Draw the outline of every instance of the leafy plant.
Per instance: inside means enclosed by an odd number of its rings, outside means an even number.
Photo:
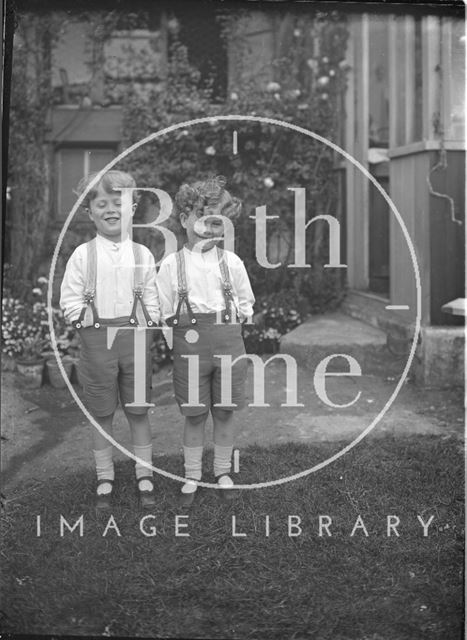
[[[301,324],[303,320],[300,310],[300,300],[292,294],[283,292],[261,297],[256,306],[259,310],[254,317],[254,324],[244,324],[243,329],[243,336],[247,353],[274,353],[279,350],[281,337]]]
[[[51,349],[47,307],[45,300],[45,288],[48,283],[46,277],[39,277],[36,284],[22,300],[12,296],[8,277],[5,282],[4,295],[2,299],[2,353],[10,357],[21,358],[38,357]],[[62,311],[55,307],[51,309],[58,349],[61,354],[76,355],[78,350],[78,340],[75,329],[64,317]],[[7,265],[7,274],[9,270]]]
[[[151,346],[151,350],[152,362],[156,367],[160,367],[165,365],[171,363],[173,359],[171,352],[168,347],[167,344],[160,331],[156,331],[156,336],[152,345]]]
[[[47,340],[43,339],[38,335],[34,335],[36,336],[27,337],[21,342],[20,347],[20,352],[17,358],[20,361],[28,361],[34,362],[43,360],[43,352],[47,344]]]
[[[306,230],[305,267],[291,268],[295,261],[294,232],[297,225],[294,187],[306,187],[305,218],[307,222],[318,215],[335,215],[338,208],[338,189],[334,150],[315,139],[277,125],[256,121],[236,120],[231,123],[219,120],[218,116],[234,114],[275,119],[297,125],[333,141],[339,142],[341,102],[346,80],[346,70],[342,58],[347,36],[345,19],[334,12],[325,15],[289,16],[287,25],[294,47],[269,62],[269,82],[239,79],[223,103],[214,100],[209,89],[189,62],[186,48],[173,38],[166,88],[145,99],[133,93],[128,95],[124,105],[124,129],[126,147],[157,131],[176,123],[204,117],[210,118],[209,122],[174,131],[140,147],[124,160],[121,167],[132,172],[140,186],[162,188],[173,197],[182,182],[196,180],[216,173],[227,176],[228,188],[244,202],[243,214],[235,228],[237,252],[245,262],[256,297],[279,292],[305,300],[303,313],[326,310],[341,301],[344,284],[343,270],[336,269],[330,278],[323,266],[329,261],[328,230],[325,221],[317,221]],[[266,268],[258,261],[254,218],[257,206],[265,206],[267,215],[267,258],[274,267]],[[136,231],[136,238],[150,247],[159,259],[165,249],[159,237]],[[158,207],[158,200],[146,195],[147,215],[153,219]],[[235,20],[225,25],[226,38],[232,38]],[[179,233],[179,244],[184,240],[176,221],[170,220],[169,227]],[[232,132],[237,131],[238,153],[232,153]],[[318,45],[313,48],[320,54],[311,55],[310,31]]]

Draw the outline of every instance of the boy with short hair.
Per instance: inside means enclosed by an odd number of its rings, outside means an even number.
[[[214,427],[214,474],[219,487],[229,491],[222,491],[221,496],[228,501],[236,495],[230,475],[234,437],[233,410],[242,408],[245,401],[244,389],[247,367],[246,359],[242,359],[232,367],[231,384],[231,404],[222,407],[222,376],[220,355],[229,355],[234,359],[245,354],[240,323],[253,315],[254,297],[246,270],[241,260],[236,254],[217,247],[223,233],[223,222],[219,215],[235,220],[240,211],[242,204],[225,189],[225,178],[219,177],[180,186],[174,203],[187,236],[187,243],[181,251],[169,255],[163,260],[157,277],[162,319],[173,328],[174,380],[175,396],[185,420],[184,435],[184,460],[186,483],[182,486],[180,499],[181,505],[192,505],[197,487],[197,481],[201,480],[205,422],[211,411]],[[190,369],[190,360],[195,362],[196,356],[199,366],[196,377]],[[198,388],[193,389],[193,381],[198,382]]]
[[[122,330],[117,332],[111,347],[107,348],[107,327],[154,326],[159,320],[159,303],[155,278],[156,273],[154,259],[150,251],[144,246],[131,241],[128,228],[123,228],[122,196],[120,188],[137,188],[132,175],[121,171],[111,170],[104,174],[95,186],[88,191],[82,204],[96,228],[96,238],[77,247],[69,259],[61,287],[60,305],[65,315],[77,328],[81,341],[80,361],[78,367],[85,405],[106,433],[112,434],[113,417],[119,397],[130,426],[134,454],[144,462],[152,465],[152,439],[147,413],[148,407],[144,405],[135,406],[134,397],[135,378],[134,331]],[[100,509],[110,509],[114,479],[113,449],[107,440],[97,429],[93,429],[93,446],[97,474],[96,507]],[[152,471],[137,462],[135,468],[137,486],[141,506],[148,509],[155,504],[154,486]],[[151,381],[150,342],[146,334],[146,403],[149,403]],[[94,173],[80,181],[77,192],[80,196],[98,174]]]

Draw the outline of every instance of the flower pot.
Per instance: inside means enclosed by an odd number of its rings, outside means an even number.
[[[19,359],[16,363],[16,368],[23,387],[31,389],[40,388],[43,380],[44,360],[23,360]]]
[[[81,383],[79,373],[79,366],[78,368],[79,361],[79,357],[69,357],[73,364],[71,379],[72,384],[77,384],[81,386]]]
[[[46,361],[46,367],[48,380],[51,385],[55,388],[65,388],[66,384],[61,371],[57,362],[55,358]],[[73,360],[64,357],[62,360],[62,364],[68,378],[69,380],[71,377],[73,366]]]
[[[1,359],[1,370],[7,372],[12,372],[16,370],[16,360],[11,356],[4,354],[2,354]]]

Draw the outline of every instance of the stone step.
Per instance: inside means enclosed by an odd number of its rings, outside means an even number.
[[[340,312],[336,312],[314,316],[295,329],[281,338],[280,353],[292,355],[298,364],[307,368],[314,370],[323,359],[334,354],[346,354],[356,359],[360,366],[363,374],[396,375],[404,369],[406,362],[406,356],[395,356],[388,348],[386,334],[380,329],[344,314]],[[343,358],[337,358],[329,363],[328,371],[348,371],[349,366]]]
[[[413,312],[402,311],[390,311],[386,307],[389,301],[367,292],[349,290],[348,291],[340,309],[343,313],[363,322],[371,325],[383,331],[387,337],[387,344],[391,351],[401,356],[409,354],[410,349],[414,334],[415,324],[413,316]]]

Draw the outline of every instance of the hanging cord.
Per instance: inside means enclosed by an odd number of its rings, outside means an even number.
[[[439,107],[438,116],[434,122],[435,130],[440,138],[439,161],[431,169],[426,178],[430,194],[436,197],[444,199],[448,201],[450,208],[451,221],[459,225],[463,224],[462,220],[457,219],[455,215],[455,204],[453,198],[447,194],[438,192],[434,190],[431,180],[431,174],[440,169],[446,170],[448,166],[447,159],[447,155],[445,147],[442,104],[441,104],[444,86],[443,65],[442,38],[442,25],[443,19],[441,16],[440,23],[439,54],[439,62],[437,69],[439,76]]]
[[[441,139],[441,145],[439,153],[440,154],[440,158],[436,165],[432,167],[427,177],[427,182],[429,189],[430,194],[436,197],[445,199],[449,202],[450,208],[451,221],[459,225],[463,224],[462,220],[457,219],[455,215],[455,206],[454,201],[452,197],[446,194],[441,193],[434,190],[430,178],[431,174],[440,169],[446,170],[448,166],[447,160],[447,156],[445,148],[444,149],[443,139]]]

